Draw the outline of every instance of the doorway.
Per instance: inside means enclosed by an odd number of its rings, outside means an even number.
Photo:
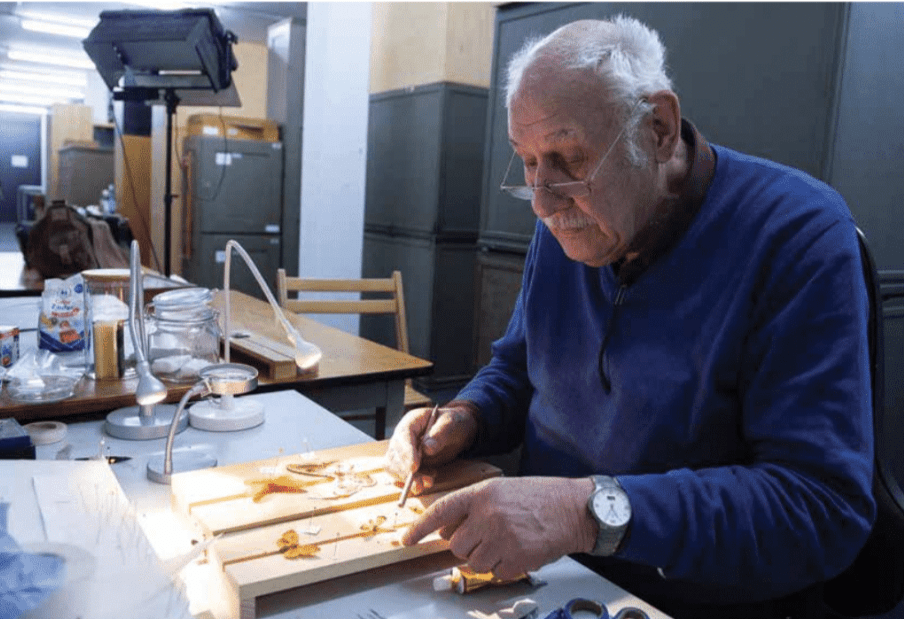
[[[0,188],[2,188],[2,199],[0,199],[0,222],[13,223],[17,221],[16,205],[18,186],[23,185],[41,185],[41,119],[38,115],[10,112],[0,112]]]

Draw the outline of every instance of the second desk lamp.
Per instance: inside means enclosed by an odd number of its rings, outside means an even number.
[[[322,351],[314,344],[306,341],[286,317],[263,277],[248,253],[236,240],[228,240],[225,249],[224,278],[224,301],[225,305],[224,320],[224,353],[226,364],[230,363],[231,321],[231,305],[230,290],[231,258],[233,250],[241,256],[251,271],[270,304],[276,319],[285,331],[294,347],[296,365],[299,371],[310,372],[315,371],[322,356]],[[223,393],[219,400],[206,400],[193,405],[189,410],[189,422],[194,427],[211,431],[229,431],[246,429],[264,423],[264,406],[258,402],[246,399],[236,400],[231,393]]]

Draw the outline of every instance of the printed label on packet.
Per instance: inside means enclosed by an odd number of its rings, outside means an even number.
[[[0,326],[0,366],[5,367],[9,367],[15,363],[19,357],[19,329],[15,326]]]
[[[41,301],[41,310],[39,320],[39,348],[53,352],[68,352],[85,350],[84,282],[80,273],[65,279],[46,279]]]

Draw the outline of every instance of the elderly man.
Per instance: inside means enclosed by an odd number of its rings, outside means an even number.
[[[873,522],[870,380],[867,356],[867,299],[852,216],[838,193],[804,173],[708,143],[682,115],[664,68],[664,51],[656,33],[631,18],[609,21],[577,21],[525,46],[511,61],[507,89],[509,139],[529,185],[502,188],[529,201],[539,221],[525,262],[522,288],[506,333],[493,346],[493,360],[448,404],[422,437],[429,410],[412,411],[397,426],[386,458],[397,476],[421,470],[414,487],[418,493],[430,485],[429,468],[460,456],[480,456],[521,447],[520,476],[486,481],[453,493],[433,505],[405,535],[409,545],[436,529],[450,541],[452,551],[476,569],[511,577],[569,554],[675,617],[761,618],[816,615],[799,610],[808,588],[839,573],[854,559]]]

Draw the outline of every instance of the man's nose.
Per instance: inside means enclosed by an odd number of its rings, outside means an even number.
[[[545,218],[561,210],[567,206],[569,200],[550,192],[542,185],[534,187],[533,197],[531,202],[532,209],[538,218]]]
[[[560,210],[568,200],[548,190],[547,187],[563,181],[562,172],[554,166],[545,161],[540,161],[536,168],[532,179],[534,190],[534,197],[531,205],[541,218]],[[539,215],[542,210],[543,215]]]

